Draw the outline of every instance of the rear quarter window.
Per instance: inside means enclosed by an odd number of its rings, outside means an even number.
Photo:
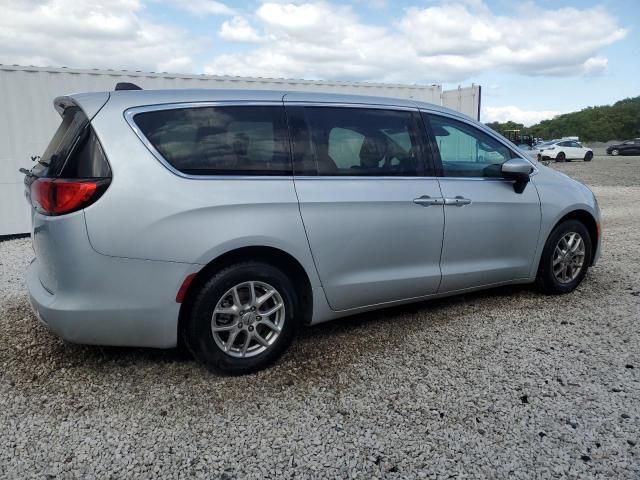
[[[269,106],[225,106],[221,107],[197,107],[165,109],[138,113],[132,119],[146,138],[168,164],[184,174],[200,175],[292,175],[292,170],[287,141],[285,120],[283,107]]]

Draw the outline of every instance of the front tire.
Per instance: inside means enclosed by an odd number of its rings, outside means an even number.
[[[590,162],[593,158],[593,152],[588,152],[585,154],[584,161],[586,162]]]
[[[584,224],[576,220],[567,220],[556,226],[548,238],[541,257],[536,282],[540,289],[546,294],[564,294],[572,292],[581,282],[585,276],[590,265],[592,256],[592,245],[590,235]]]
[[[612,155],[615,156],[619,155],[619,153],[620,153],[618,149],[613,149],[611,152]]]
[[[251,261],[235,264],[222,269],[203,285],[195,298],[188,321],[183,333],[186,344],[196,359],[202,363],[211,371],[234,375],[254,372],[266,368],[278,359],[290,345],[298,331],[301,317],[300,299],[292,282],[284,272],[271,264]]]
[[[565,162],[566,158],[565,154],[562,152],[561,152],[557,154],[556,158],[556,162]]]

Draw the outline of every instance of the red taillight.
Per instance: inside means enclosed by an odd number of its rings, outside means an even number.
[[[38,212],[47,215],[59,215],[72,212],[86,207],[96,200],[104,189],[99,187],[103,186],[105,181],[97,180],[73,180],[54,178],[38,178],[31,185],[31,202]]]

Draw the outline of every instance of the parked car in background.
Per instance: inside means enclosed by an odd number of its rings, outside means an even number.
[[[538,149],[527,144],[520,144],[516,146],[528,157],[526,158],[528,158],[534,161],[538,161]]]
[[[608,146],[606,150],[607,154],[616,156],[617,155],[640,155],[640,137],[632,140],[628,140],[621,143]]]
[[[285,352],[299,328],[361,312],[502,285],[536,283],[543,292],[560,295],[575,290],[600,254],[600,212],[595,196],[585,185],[531,160],[499,134],[468,117],[436,105],[399,99],[295,92],[196,89],[156,91],[122,91],[80,94],[57,98],[53,103],[63,120],[39,163],[25,175],[25,192],[32,207],[34,260],[28,268],[27,283],[35,314],[58,335],[75,343],[172,348],[182,338],[194,357],[213,370],[238,374],[264,368]]]
[[[566,140],[553,141],[546,144],[540,145],[538,156],[538,160],[554,160],[557,162],[561,162],[575,160],[583,160],[587,162],[591,161],[593,158],[593,153],[592,149],[584,146],[579,142],[575,140]]]

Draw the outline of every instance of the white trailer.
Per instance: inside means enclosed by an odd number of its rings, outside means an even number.
[[[26,233],[30,231],[29,208],[24,198],[23,175],[18,172],[20,168],[30,168],[33,163],[30,157],[39,155],[44,151],[60,120],[52,105],[52,100],[58,96],[75,92],[106,91],[113,90],[117,82],[134,83],[145,89],[190,88],[209,88],[270,89],[300,91],[312,91],[394,97],[418,100],[445,106],[479,119],[480,97],[480,87],[475,85],[445,92],[440,85],[411,85],[353,82],[323,81],[200,75],[189,75],[124,71],[75,69],[0,65],[0,169],[0,237]]]

